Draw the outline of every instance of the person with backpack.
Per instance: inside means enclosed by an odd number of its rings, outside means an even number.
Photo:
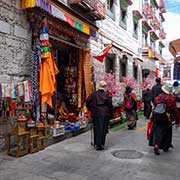
[[[137,107],[137,99],[136,94],[132,92],[132,90],[130,86],[126,86],[126,89],[124,95],[124,102],[126,114],[127,122],[128,126],[128,130],[132,130],[136,127],[137,119],[137,113],[136,115]]]
[[[155,155],[159,155],[160,153],[160,149],[161,149],[166,152],[168,151],[170,147],[173,148],[172,141],[172,126],[173,114],[175,114],[177,119],[176,124],[178,126],[180,121],[180,117],[178,111],[175,98],[172,94],[172,88],[170,87],[171,86],[167,84],[162,86],[162,93],[157,96],[154,101],[154,108],[151,120],[153,123],[152,131],[150,135],[149,141],[149,145],[152,146],[154,146],[154,151]]]
[[[103,150],[105,145],[106,135],[108,132],[108,124],[113,115],[113,112],[112,99],[106,91],[107,87],[105,86],[107,86],[105,81],[100,81],[97,85],[97,91],[94,92],[89,95],[86,101],[86,105],[91,114],[91,116],[93,123],[94,141],[94,146],[96,150]]]

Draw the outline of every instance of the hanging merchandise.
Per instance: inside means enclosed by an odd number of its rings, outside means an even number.
[[[41,49],[42,51],[41,58],[48,58],[50,55],[49,38],[48,31],[47,23],[47,19],[45,17],[42,21],[40,29],[40,35]]]
[[[27,112],[29,111],[31,94],[31,88],[30,81],[28,80],[26,81],[25,81],[17,83],[13,83],[9,84],[10,83],[4,83],[0,84],[0,93],[0,108],[1,114],[0,112],[1,117],[6,118],[11,117],[15,117],[16,115],[16,110],[20,108],[22,109],[22,108],[26,109],[26,113]]]
[[[45,18],[44,18],[41,24],[40,31],[40,38],[42,54],[41,55],[42,60],[40,66],[40,85],[39,89],[41,94],[41,104],[46,103],[51,107],[52,107],[52,97],[55,91],[55,86],[56,80],[55,76],[58,72],[58,70],[55,63],[52,55],[50,51],[49,43],[49,39],[47,23],[47,19]]]
[[[36,32],[34,32],[33,37],[33,44],[31,60],[31,87],[32,91],[31,102],[32,107],[31,108],[32,111],[31,112],[33,117],[38,121],[40,117],[40,104],[39,87],[39,73],[41,58],[41,49],[40,42],[38,37],[38,33]]]

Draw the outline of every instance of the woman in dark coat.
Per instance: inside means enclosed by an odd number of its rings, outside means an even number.
[[[105,143],[106,135],[108,131],[108,124],[113,112],[112,107],[112,99],[108,94],[106,91],[106,82],[104,81],[100,81],[97,88],[97,91],[96,91],[89,95],[88,99],[87,97],[86,105],[91,114],[91,117],[93,121],[94,139],[94,145],[97,151],[98,150],[103,150],[104,148]]]
[[[179,121],[180,119],[176,103],[176,100],[174,96],[170,94],[172,93],[172,91],[171,87],[169,85],[165,85],[163,86],[162,87],[162,93],[155,98],[154,103],[155,106],[159,103],[163,101],[166,105],[166,109],[164,118],[162,119],[158,118],[160,117],[158,116],[153,113],[151,119],[153,122],[152,132],[150,136],[149,143],[150,146],[154,146],[154,153],[157,155],[161,154],[160,153],[159,149],[163,149],[166,153],[170,147],[174,147],[172,145],[172,121],[173,115],[174,113],[177,119],[176,125],[179,125]]]
[[[151,106],[152,98],[152,90],[150,88],[150,83],[149,85],[148,83],[147,88],[144,93],[142,98],[144,103],[144,117],[148,119],[149,119],[150,116],[152,111],[152,104]]]

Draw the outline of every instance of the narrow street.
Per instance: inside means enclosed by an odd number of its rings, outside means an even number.
[[[173,143],[175,148],[166,153],[161,151],[160,156],[155,156],[152,148],[148,147],[146,137],[146,126],[147,120],[139,120],[137,129],[129,131],[126,129],[122,129],[115,132],[110,131],[107,137],[106,149],[102,151],[95,151],[90,144],[90,131],[87,132],[80,135],[63,141],[48,147],[44,150],[38,153],[25,156],[20,158],[16,158],[4,155],[0,155],[0,180],[78,180],[121,180],[119,179],[128,180],[179,180],[180,174],[180,158],[179,154],[180,148],[180,136],[179,129],[173,128]]]

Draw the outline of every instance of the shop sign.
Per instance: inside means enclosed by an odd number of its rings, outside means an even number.
[[[69,0],[57,0],[57,1],[66,5],[68,4],[67,1]]]

